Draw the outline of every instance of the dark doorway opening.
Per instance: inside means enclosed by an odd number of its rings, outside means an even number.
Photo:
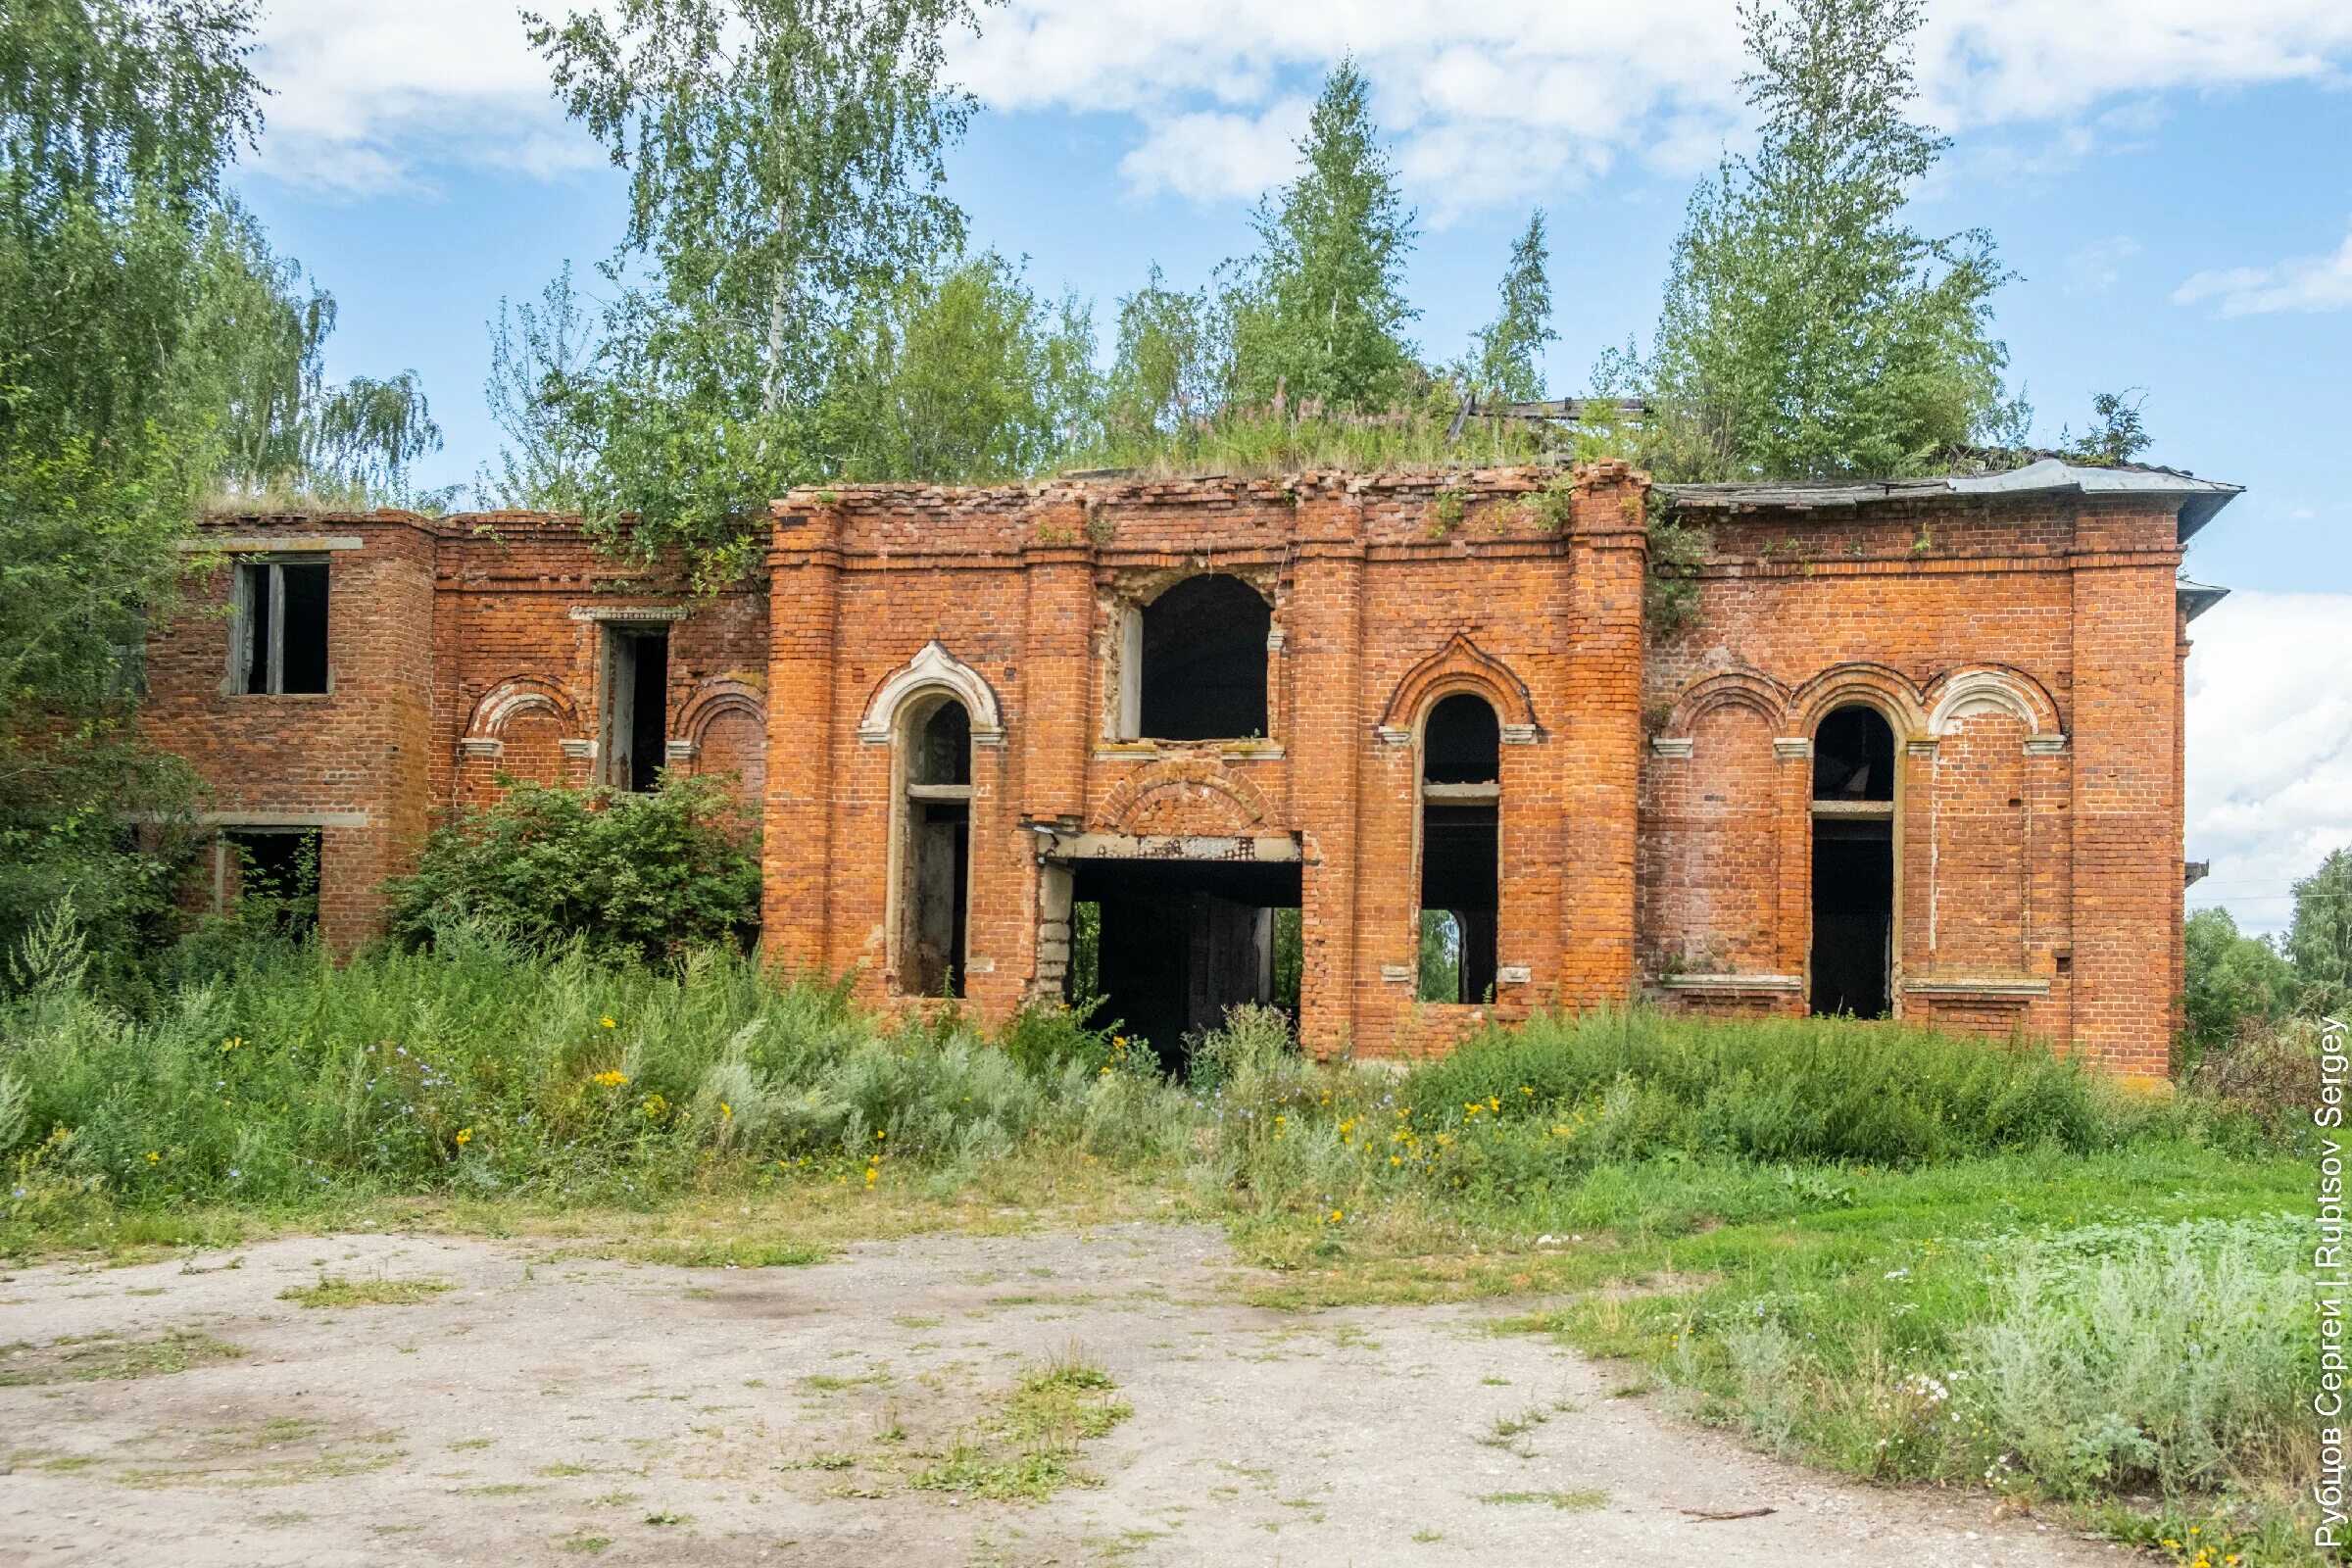
[[[1891,822],[1822,819],[1815,822],[1812,871],[1813,926],[1811,1010],[1817,1014],[1846,1014],[1866,1018],[1884,1017],[1889,1012],[1888,962],[1892,925],[1893,866]]]
[[[1230,1006],[1280,1004],[1285,967],[1295,989],[1296,969],[1278,962],[1280,916],[1301,904],[1301,870],[1296,862],[1086,859],[1071,862],[1076,931],[1091,932],[1093,952],[1074,954],[1073,979],[1086,974],[1104,1003],[1096,1017],[1120,1021],[1127,1036],[1149,1041],[1168,1069],[1181,1070],[1192,1039],[1220,1027]]]
[[[1812,936],[1809,1002],[1812,1012],[1881,1019],[1890,1013],[1895,865],[1894,737],[1887,720],[1873,708],[1849,704],[1824,718],[1815,735],[1812,865]]]
[[[1144,609],[1142,618],[1139,723],[1142,737],[1164,740],[1239,739],[1265,735],[1267,724],[1267,644],[1272,612],[1265,599],[1247,583],[1231,575],[1205,574],[1177,583]]]
[[[642,793],[657,789],[666,760],[667,628],[608,627],[607,651],[604,780],[612,787]]]
[[[1475,1003],[1491,1000],[1495,979],[1499,876],[1499,723],[1491,705],[1477,696],[1457,694],[1444,698],[1430,711],[1423,732],[1419,971],[1415,997],[1427,1003]]]
[[[965,993],[970,871],[971,748],[968,712],[959,702],[945,698],[911,716],[906,757],[902,990],[911,994],[961,998]]]

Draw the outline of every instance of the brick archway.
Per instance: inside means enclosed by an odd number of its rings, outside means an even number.
[[[1825,717],[1840,707],[1858,704],[1877,710],[1894,731],[1897,744],[1931,734],[1927,710],[1918,688],[1896,668],[1873,662],[1856,662],[1832,666],[1798,687],[1790,696],[1784,710],[1783,735],[1811,737]]]
[[[1469,692],[1485,698],[1496,711],[1506,739],[1532,739],[1537,731],[1537,717],[1527,685],[1506,664],[1478,647],[1466,634],[1457,632],[1435,654],[1414,666],[1397,683],[1377,724],[1384,738],[1408,738],[1437,699],[1457,692]]]
[[[1247,833],[1263,823],[1268,804],[1253,784],[1203,759],[1175,759],[1150,764],[1121,781],[1104,800],[1102,814],[1105,825],[1117,831],[1162,833],[1170,831]],[[1202,808],[1214,821],[1168,821],[1169,813],[1199,815]]]

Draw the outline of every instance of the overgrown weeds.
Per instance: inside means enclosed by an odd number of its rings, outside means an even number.
[[[1634,1013],[1544,1018],[1482,1036],[1403,1076],[1303,1059],[1281,1011],[1242,1007],[1193,1049],[1183,1083],[1080,1008],[1029,1007],[992,1038],[956,1008],[893,1017],[860,1010],[842,988],[780,982],[723,949],[660,961],[527,948],[473,923],[454,922],[427,952],[376,951],[342,966],[282,944],[232,951],[134,1007],[94,995],[68,941],[34,950],[20,992],[0,1005],[0,1152],[12,1165],[0,1249],[21,1253],[75,1238],[210,1237],[251,1215],[531,1225],[633,1255],[705,1265],[811,1263],[850,1239],[941,1225],[1019,1226],[1042,1206],[1225,1219],[1243,1257],[1283,1271],[1252,1298],[1275,1306],[1557,1294],[1578,1304],[1526,1322],[1642,1363],[1706,1417],[1738,1424],[1757,1443],[1868,1476],[1984,1484],[2089,1505],[2145,1487],[2211,1535],[2279,1540],[2311,1350],[2296,1342],[2291,1212],[2309,1197],[2290,1132],[2242,1097],[2156,1099],[2120,1092],[2040,1051],[1830,1019],[1729,1024]],[[925,1486],[1033,1496],[1072,1480],[1075,1446],[1125,1410],[1076,1363],[1025,1378],[1000,1411],[925,1458]],[[361,1305],[368,1282],[320,1280],[318,1304]]]

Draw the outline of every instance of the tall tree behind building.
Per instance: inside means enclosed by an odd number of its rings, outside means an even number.
[[[944,83],[943,34],[972,19],[970,0],[619,0],[611,8],[574,12],[561,24],[526,14],[528,35],[551,62],[559,97],[630,175],[629,226],[606,272],[618,294],[605,315],[597,374],[560,416],[580,422],[596,455],[590,510],[639,553],[685,546],[705,582],[729,579],[754,560],[765,501],[823,469],[819,439],[840,331],[853,317],[958,248],[962,216],[942,192],[944,151],[967,122],[973,100]]]
[[[1921,0],[1791,0],[1788,7],[1758,5],[1743,14],[1753,68],[1741,80],[1763,125],[1755,153],[1730,157],[1692,195],[1650,353],[1604,359],[1600,389],[1642,393],[1654,405],[1645,460],[1665,476],[1683,478],[1902,474],[1933,465],[1938,452],[1976,440],[2012,439],[2025,420],[2023,405],[2004,400],[2005,347],[1991,335],[1991,295],[2009,275],[1983,229],[1928,239],[1905,220],[1906,197],[1947,144],[1909,117],[1916,94],[1911,41],[1922,20]]]
[[[1253,218],[1259,248],[1232,270],[1235,393],[1244,405],[1262,406],[1280,389],[1292,401],[1316,401],[1335,411],[1382,410],[1409,391],[1420,370],[1403,331],[1418,315],[1402,296],[1403,268],[1413,245],[1415,218],[1400,196],[1394,169],[1369,113],[1368,86],[1351,62],[1344,59],[1324,85],[1298,148],[1303,166],[1296,180],[1260,204]]]
[[[1544,396],[1537,361],[1544,345],[1558,337],[1551,324],[1552,299],[1547,273],[1546,215],[1540,209],[1532,214],[1527,227],[1515,244],[1500,286],[1500,303],[1496,318],[1475,335],[1472,353],[1462,368],[1461,376],[1482,399],[1532,401]]]
[[[2352,1015],[2352,848],[2333,850],[2311,875],[2293,884],[2294,913],[2285,944],[2303,1005],[2314,1013],[2344,1019]]]
[[[332,323],[332,301],[277,259],[224,185],[229,163],[259,132],[258,88],[247,65],[252,9],[244,0],[22,0],[0,9],[0,952],[12,947],[30,919],[65,899],[118,950],[126,919],[159,906],[166,859],[124,848],[126,822],[183,808],[193,788],[184,770],[138,745],[133,716],[147,623],[172,604],[199,504],[217,484],[308,486],[323,472],[366,488],[398,483],[429,422],[412,377],[328,388],[318,374],[318,348]]]

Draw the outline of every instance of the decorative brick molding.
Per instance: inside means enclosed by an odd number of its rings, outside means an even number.
[[[670,623],[686,619],[692,612],[692,607],[680,605],[615,605],[583,604],[572,606],[567,613],[573,621],[628,623]]]
[[[1384,730],[1413,731],[1430,706],[1443,696],[1465,691],[1482,697],[1494,708],[1499,723],[1533,734],[1539,721],[1526,684],[1507,664],[1479,648],[1465,633],[1455,632],[1441,649],[1408,670],[1392,693],[1378,722]]]
[[[1267,800],[1250,780],[1205,759],[1173,759],[1154,762],[1121,780],[1103,801],[1100,821],[1121,831],[1170,831],[1174,822],[1184,822],[1183,831],[1201,833],[1244,832],[1266,820]]]
[[[887,746],[893,739],[899,709],[909,699],[929,690],[955,697],[966,709],[973,745],[1002,746],[1005,738],[995,691],[984,677],[950,652],[944,644],[933,638],[910,660],[887,675],[871,696],[856,732],[860,745]]]

